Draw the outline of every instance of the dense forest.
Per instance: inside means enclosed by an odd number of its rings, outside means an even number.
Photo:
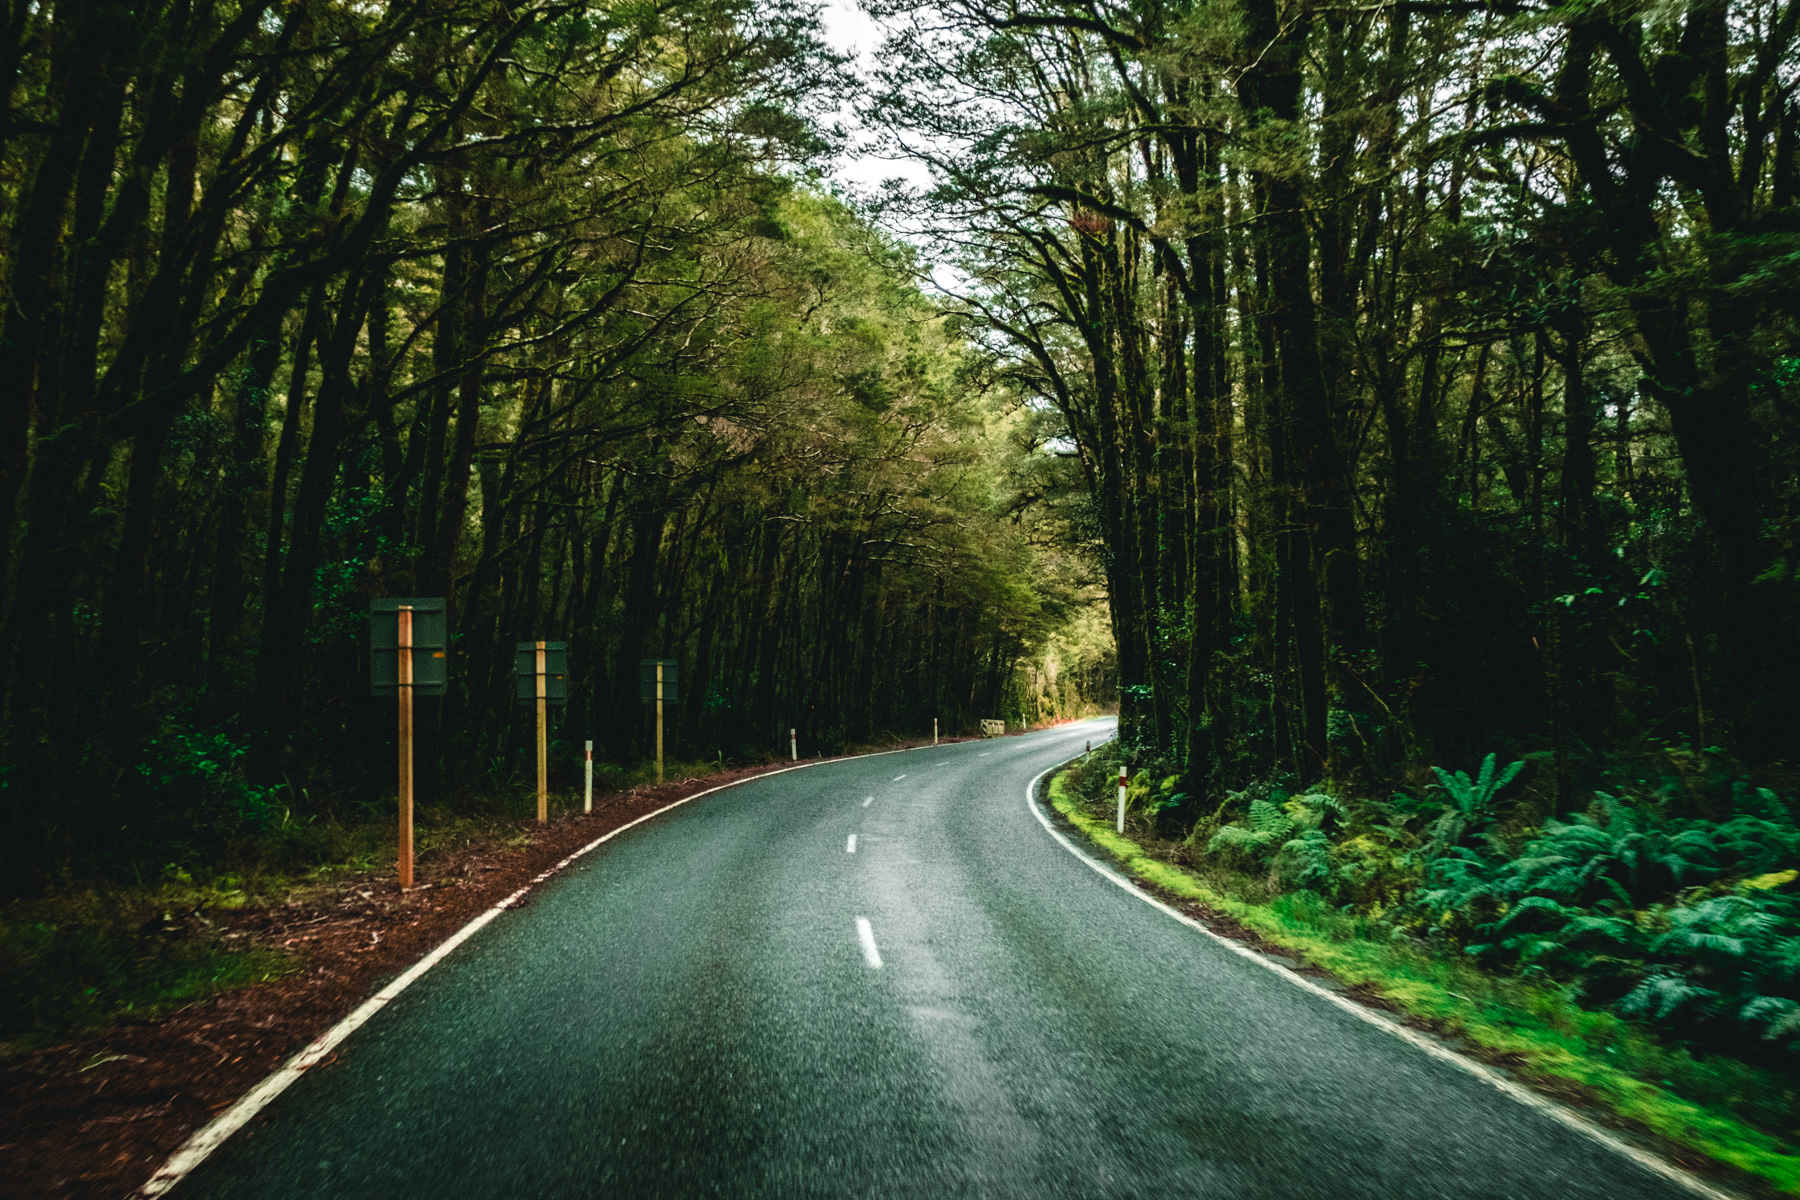
[[[1629,3],[1031,0],[1008,4],[882,0],[891,38],[866,116],[895,147],[932,163],[935,187],[889,189],[883,208],[959,265],[964,316],[985,368],[1029,398],[1040,497],[1099,555],[1120,670],[1122,743],[1066,774],[1061,807],[1145,877],[1323,962],[1349,963],[1403,1011],[1494,1047],[1539,1021],[1542,1041],[1522,1052],[1550,1075],[1560,1046],[1620,1064],[1611,1102],[1630,1109],[1629,1079],[1648,1078],[1791,1138],[1800,1037],[1800,698],[1800,4],[1753,0]],[[1628,1045],[1648,1025],[1682,1045],[1736,1054],[1731,1070]],[[1725,1151],[1706,1150],[1794,1184],[1780,1153]],[[1133,775],[1114,812],[1115,767]],[[1537,989],[1502,996],[1499,978]]]
[[[1799,743],[1800,331],[1800,6],[1763,1],[1644,4],[1158,2],[887,3],[884,87],[865,108],[894,144],[933,163],[937,188],[889,197],[890,211],[939,243],[967,273],[970,328],[994,372],[1031,397],[1046,445],[1073,447],[1088,540],[1102,548],[1130,740],[1187,775],[1186,794],[1210,813],[1220,791],[1274,776],[1374,788],[1426,763],[1473,764],[1493,748],[1547,753],[1559,803],[1584,795],[1610,749],[1656,744],[1696,765],[1723,755],[1757,767],[1794,758]]]
[[[451,680],[446,696],[420,700],[422,795],[432,800],[503,789],[529,768],[529,712],[513,706],[513,643],[546,638],[571,644],[571,702],[555,728],[558,769],[577,774],[583,738],[623,765],[649,753],[639,658],[677,659],[682,687],[669,718],[671,753],[690,762],[786,753],[790,726],[808,755],[895,734],[969,731],[980,717],[1045,718],[1108,694],[1110,649],[1078,634],[1088,568],[1022,516],[1018,465],[1033,454],[1015,403],[917,281],[916,254],[822,189],[814,166],[831,147],[810,115],[845,89],[843,66],[799,7],[714,0],[596,3],[8,0],[0,43],[0,242],[6,315],[0,339],[0,535],[4,877],[9,885],[218,854],[257,829],[392,811],[394,703],[369,694],[369,601],[382,596],[444,596],[449,603]]]

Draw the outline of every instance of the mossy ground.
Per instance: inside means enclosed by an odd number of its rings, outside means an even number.
[[[1783,1193],[1800,1195],[1800,1109],[1793,1077],[1722,1056],[1701,1057],[1615,1015],[1582,1008],[1560,990],[1485,973],[1469,962],[1431,952],[1377,923],[1341,913],[1310,893],[1279,894],[1262,879],[1243,876],[1208,861],[1189,866],[1170,861],[1181,845],[1117,834],[1107,796],[1078,796],[1067,772],[1058,772],[1048,787],[1051,805],[1128,872],[1179,898],[1197,903],[1360,990],[1379,995],[1400,1011],[1553,1094],[1578,1098],[1602,1106],[1670,1143],[1742,1171]]]

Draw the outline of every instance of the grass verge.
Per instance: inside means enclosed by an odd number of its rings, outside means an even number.
[[[1369,936],[1373,923],[1340,913],[1308,892],[1269,896],[1261,882],[1213,868],[1204,876],[1115,831],[1105,804],[1079,797],[1064,769],[1053,776],[1047,793],[1052,806],[1125,870],[1181,900],[1193,902],[1336,977],[1343,984],[1381,997],[1409,1018],[1554,1095],[1598,1105],[1670,1144],[1737,1169],[1784,1194],[1800,1195],[1800,1136],[1791,1081],[1734,1059],[1698,1057],[1613,1014],[1582,1009],[1560,990],[1488,974],[1468,963],[1430,954],[1408,940]]]

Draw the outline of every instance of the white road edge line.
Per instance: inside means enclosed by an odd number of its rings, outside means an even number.
[[[335,1048],[419,978],[506,909],[517,903],[532,889],[608,841],[638,825],[704,796],[776,775],[827,764],[935,748],[928,745],[800,763],[706,789],[652,811],[597,838],[532,878],[528,883],[471,920],[388,985],[290,1059],[208,1124],[197,1131],[133,1194],[146,1197],[160,1196],[170,1190],[312,1067],[328,1057]],[[867,954],[874,955],[872,933],[865,942]],[[871,965],[879,967],[878,955]]]
[[[1407,1043],[1434,1058],[1465,1071],[1523,1105],[1596,1142],[1658,1176],[1708,1200],[1742,1200],[1737,1196],[1709,1185],[1656,1156],[1623,1142],[1582,1116],[1514,1082],[1490,1068],[1452,1050],[1403,1025],[1390,1022],[1358,1004],[1233,941],[1148,894],[1110,866],[1098,861],[1055,828],[1035,798],[1038,783],[1064,763],[1056,765],[1035,776],[1026,788],[1026,805],[1046,831],[1076,858],[1131,895],[1198,932],[1225,949],[1264,968],[1341,1009],[1360,1020]]]
[[[856,850],[857,839],[857,835],[853,833],[848,835],[846,853],[854,854]]]
[[[883,963],[875,942],[870,922],[867,918],[859,916],[855,919],[859,938],[865,960],[871,968],[882,969]]]

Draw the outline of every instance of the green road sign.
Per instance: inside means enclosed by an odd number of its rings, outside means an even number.
[[[567,706],[568,643],[564,642],[548,642],[544,642],[545,679],[545,699],[549,706]],[[536,642],[520,642],[516,644],[515,659],[516,700],[522,704],[534,703],[536,698]]]
[[[656,667],[659,662],[663,665],[663,699],[665,703],[673,703],[678,701],[677,677],[678,673],[677,660],[642,659],[640,663],[640,699],[653,702],[657,697],[656,686]]]
[[[403,606],[412,609],[412,691],[414,695],[443,695],[447,690],[447,615],[445,598],[377,598],[370,603],[371,691],[373,695],[393,696],[398,689],[399,613]]]

